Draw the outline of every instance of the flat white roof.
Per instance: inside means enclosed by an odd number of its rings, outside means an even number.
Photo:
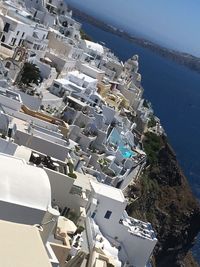
[[[77,174],[77,179],[75,179],[74,184],[74,185],[82,187],[82,188],[87,190],[90,191],[91,191],[91,185],[90,181],[96,181],[96,178],[93,176],[89,174],[86,174],[75,172],[76,176]]]
[[[17,146],[17,148],[14,154],[15,157],[23,159],[27,162],[29,162],[30,157],[31,157],[32,150],[24,146]]]
[[[3,96],[19,102],[22,103],[22,100],[20,94],[10,90],[0,87],[0,95],[1,95]]]
[[[93,189],[96,194],[104,196],[111,199],[115,200],[119,202],[125,202],[125,199],[123,194],[121,190],[117,188],[107,185],[97,182],[91,181],[91,185]]]
[[[63,86],[71,85],[81,90],[81,91],[86,89],[80,86],[75,83],[63,78],[60,79],[55,79],[54,82],[59,83]],[[73,91],[73,89],[69,87],[66,89],[71,90]]]
[[[78,99],[71,96],[67,96],[67,100],[68,99],[74,102],[83,107],[86,107],[87,105],[87,104]]]
[[[95,66],[90,65],[86,63],[82,64],[82,66],[84,66],[88,68],[89,69],[94,70],[98,73],[102,74],[106,74],[104,73],[106,72],[100,69]]]
[[[96,81],[98,80],[96,79],[91,77],[83,73],[76,70],[74,71],[72,71],[68,73],[68,74],[76,77],[80,79],[88,82],[89,83]]]
[[[100,54],[103,54],[104,52],[103,46],[97,43],[89,41],[90,40],[84,40],[86,44],[86,47],[94,51],[96,51]]]
[[[47,208],[51,203],[51,189],[49,179],[45,171],[41,168],[33,166],[27,164],[24,160],[0,153],[0,164],[1,168],[0,185],[0,200],[3,201],[25,206],[41,210],[47,210]]]
[[[4,17],[9,19],[10,20],[11,20],[16,23],[20,24],[24,24],[24,25],[26,24],[21,21],[15,18],[8,15],[5,15],[5,16],[2,14]]]
[[[5,221],[0,220],[0,235],[1,239],[0,246],[0,265],[4,267],[12,267],[10,266],[19,267],[34,267],[38,266],[45,267],[51,267],[51,265],[46,251],[41,239],[38,228],[32,226],[21,224],[13,223]]]

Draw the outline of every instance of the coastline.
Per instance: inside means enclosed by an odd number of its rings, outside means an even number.
[[[200,73],[200,69],[198,70],[194,69],[194,68],[184,61],[184,62],[178,60],[183,60],[186,55],[187,58],[188,54],[180,53],[175,51],[169,50],[156,45],[150,42],[146,42],[145,40],[132,37],[131,38],[128,34],[114,28],[108,25],[103,23],[99,25],[99,22],[95,20],[95,21],[92,22],[87,20],[87,16],[84,20],[81,16],[81,19],[86,21],[95,26],[104,30],[105,31],[115,34],[125,39],[135,43],[145,48],[147,48],[153,51],[158,54],[162,55],[164,57],[171,59],[176,62],[187,67],[192,70],[195,70]],[[190,252],[185,251],[184,254],[184,258],[182,253],[181,251],[182,256],[179,255],[181,259],[178,260],[177,264],[181,264],[186,261],[186,264],[191,264],[185,266],[198,266],[198,263],[196,264]],[[187,182],[184,181],[185,187],[187,192],[189,192],[191,198],[195,201],[196,201],[194,195],[193,197],[191,192],[190,187]],[[174,57],[170,58],[169,54],[166,53],[171,53],[171,51],[172,51],[172,57],[176,52],[179,56],[180,54],[180,59],[175,59]],[[182,173],[180,166],[178,165],[177,160],[176,158],[175,160],[178,170]],[[169,265],[172,266],[182,266],[180,265]],[[158,266],[164,266],[162,262],[162,265],[155,265]],[[187,180],[184,176],[183,180]],[[174,153],[173,151],[173,156],[176,157]],[[181,177],[185,175],[181,174]],[[196,203],[198,207],[198,202],[196,202]],[[193,58],[193,56],[189,55],[190,56]],[[172,193],[173,197],[175,196]],[[188,251],[190,251],[190,249],[189,248]],[[152,46],[150,45],[153,44]],[[158,49],[160,48],[161,50]],[[190,247],[191,248],[192,244]],[[173,248],[168,248],[171,249]]]
[[[200,58],[192,55],[188,53],[181,52],[166,48],[148,40],[143,38],[137,37],[119,29],[111,25],[107,24],[100,20],[95,18],[92,16],[85,13],[70,5],[69,6],[72,11],[73,11],[73,15],[75,19],[80,19],[89,23],[107,32],[109,32],[123,38],[140,46],[148,49],[163,57],[167,58],[179,64],[184,66],[193,71],[200,73]]]

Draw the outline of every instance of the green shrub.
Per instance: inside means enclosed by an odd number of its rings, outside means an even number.
[[[147,155],[148,160],[150,164],[156,164],[158,161],[158,154],[162,146],[162,141],[161,137],[156,135],[156,134],[149,132],[145,134],[145,137],[143,143],[144,149]]]
[[[72,162],[68,162],[67,165],[69,169],[69,173],[73,173],[74,169],[74,166]]]
[[[68,173],[68,176],[74,179],[78,178],[76,177],[78,176],[74,173]]]
[[[78,226],[77,230],[75,231],[80,234],[80,233],[84,231],[86,229],[82,226]]]
[[[85,124],[83,123],[81,123],[80,126],[80,128],[85,128]]]
[[[67,214],[67,218],[72,221],[76,224],[77,221],[79,216],[78,215],[74,210],[72,210]]]
[[[145,99],[143,103],[143,106],[147,108],[149,108],[149,104],[147,100]]]
[[[87,34],[82,30],[84,29],[80,29],[80,31],[81,39],[85,40],[92,41],[92,38]]]
[[[150,118],[149,123],[148,121],[148,126],[149,128],[154,127],[155,127],[157,122],[156,121],[154,116],[152,115]]]

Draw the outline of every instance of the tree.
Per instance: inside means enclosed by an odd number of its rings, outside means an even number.
[[[34,84],[38,85],[41,81],[40,71],[36,64],[31,63],[27,62],[26,62],[23,67],[21,73],[21,77],[19,83],[22,84],[29,86],[30,86],[30,83],[34,83]]]
[[[81,39],[85,40],[92,41],[92,39],[88,34],[83,31],[83,29],[80,29],[80,31]]]

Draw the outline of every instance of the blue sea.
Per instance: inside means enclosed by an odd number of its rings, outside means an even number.
[[[104,31],[96,27],[85,22],[81,22],[83,30],[97,42],[104,42],[106,46],[110,48],[120,60],[124,61],[131,57],[132,55],[137,54],[139,55],[139,71],[142,76],[142,84],[144,88],[144,97],[151,102],[155,113],[161,120],[161,122],[167,134],[169,140],[176,153],[179,162],[183,170],[196,197],[200,200],[200,74],[197,73],[166,58],[164,58],[149,50],[141,47],[113,34]],[[193,249],[193,253],[196,259],[200,262],[200,235]]]

